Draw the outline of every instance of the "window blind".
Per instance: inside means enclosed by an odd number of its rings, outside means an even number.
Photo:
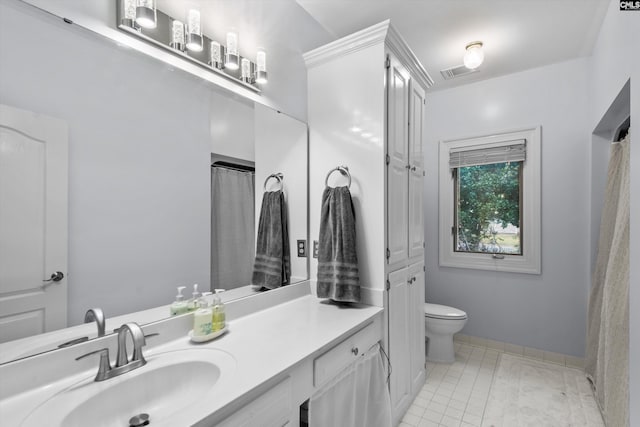
[[[449,165],[451,169],[462,167],[482,165],[500,163],[525,161],[526,157],[526,140],[522,139],[523,140],[506,141],[492,144],[453,148],[449,151]]]

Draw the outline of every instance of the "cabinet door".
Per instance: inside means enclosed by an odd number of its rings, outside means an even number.
[[[394,57],[390,55],[390,66],[388,70],[387,103],[387,151],[389,158],[387,181],[387,218],[388,230],[387,241],[389,253],[388,263],[393,264],[408,257],[407,237],[408,229],[408,167],[409,163],[408,142],[409,76],[408,72]]]
[[[409,405],[410,393],[410,334],[408,326],[411,309],[408,305],[409,301],[409,289],[407,279],[408,268],[404,268],[389,274],[388,278],[390,283],[388,312],[389,320],[388,340],[389,344],[389,356],[391,364],[390,391],[394,421],[398,415],[402,415]]]
[[[421,389],[425,381],[425,322],[424,318],[425,284],[424,263],[420,262],[410,266],[408,270],[409,284],[408,300],[409,313],[410,355],[410,371],[409,373],[412,393],[414,394]]]
[[[409,164],[419,169],[424,169],[423,145],[424,135],[424,130],[426,117],[425,112],[426,103],[425,98],[425,90],[412,79],[410,91],[410,98],[409,137]]]
[[[423,204],[423,182],[424,180],[423,171],[420,169],[413,170],[413,166],[409,174],[409,204],[408,233],[409,257],[412,258],[422,257],[424,253],[424,220],[423,213],[424,209]]]
[[[424,246],[423,191],[424,163],[423,152],[423,146],[425,115],[425,90],[413,80],[411,81],[410,102],[409,147],[409,162],[410,166],[409,177],[408,246],[408,254],[410,258],[422,257],[424,253]]]

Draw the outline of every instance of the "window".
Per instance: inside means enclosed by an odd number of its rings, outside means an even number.
[[[439,254],[441,266],[469,268],[537,274],[541,273],[540,238],[540,127],[520,131],[488,136],[440,142],[440,219]]]

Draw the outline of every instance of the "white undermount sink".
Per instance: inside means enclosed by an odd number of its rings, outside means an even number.
[[[185,411],[189,411],[192,404],[198,407],[206,406],[207,401],[214,402],[217,387],[230,379],[236,366],[236,361],[229,353],[215,349],[183,349],[160,353],[147,357],[147,365],[114,378],[99,382],[93,380],[94,376],[79,381],[56,394],[40,405],[20,425],[26,427],[50,425],[54,426],[120,426],[127,427],[131,418],[142,413],[148,414],[151,426],[164,425],[181,425],[180,420]]]

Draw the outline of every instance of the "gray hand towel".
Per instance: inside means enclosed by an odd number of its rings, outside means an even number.
[[[360,289],[356,245],[355,213],[350,193],[348,187],[327,187],[324,191],[322,198],[320,229],[318,255],[317,293],[319,298],[328,298],[340,302],[360,302]]]
[[[256,245],[256,254],[252,279],[252,285],[272,289],[288,284],[290,279],[290,256],[288,236],[287,213],[283,192],[279,191],[265,192],[263,196]]]

